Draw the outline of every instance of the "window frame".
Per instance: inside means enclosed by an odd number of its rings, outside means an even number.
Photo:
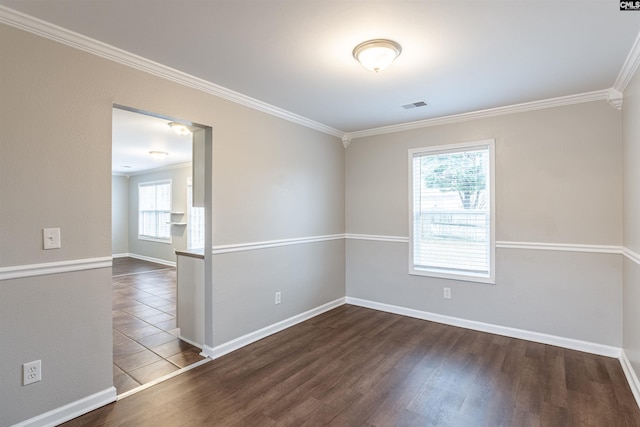
[[[204,238],[205,232],[204,227],[205,217],[204,207],[193,207],[193,182],[191,176],[187,180],[187,250],[204,250]],[[198,239],[202,241],[202,247],[194,247],[192,235],[194,230],[194,218],[196,215],[194,209],[201,210],[202,218],[202,239]]]
[[[151,212],[165,212],[169,214],[169,223],[171,223],[172,202],[173,204],[172,195],[172,179],[166,179],[164,180],[150,181],[138,183],[138,204],[137,208],[138,214],[138,240],[149,241],[158,243],[171,244],[172,240],[171,225],[169,224],[169,235],[167,238],[146,235],[141,233],[143,228],[141,222],[141,217],[142,213],[140,197],[140,188],[146,186],[157,186],[161,184],[169,186],[169,210],[159,210],[157,209]]]
[[[409,274],[413,275],[490,284],[495,284],[495,249],[496,245],[495,230],[495,139],[486,139],[460,143],[448,144],[408,149],[409,210],[408,214],[409,224]],[[489,231],[489,273],[485,275],[469,272],[448,272],[441,269],[416,268],[414,261],[414,227],[414,178],[413,161],[415,157],[420,157],[424,155],[430,155],[454,153],[477,150],[482,148],[487,149],[489,160],[488,182]]]

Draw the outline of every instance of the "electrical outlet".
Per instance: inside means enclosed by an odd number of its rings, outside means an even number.
[[[279,291],[275,293],[275,304],[280,304],[281,302],[281,292]]]
[[[451,290],[452,289],[444,287],[446,288],[443,288],[444,292],[443,297],[446,299],[451,299]]]
[[[41,366],[41,360],[35,360],[37,361],[30,362],[23,365],[23,385],[27,385],[33,383],[41,381],[42,377]]]

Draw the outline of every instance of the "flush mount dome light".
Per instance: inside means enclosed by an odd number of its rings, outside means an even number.
[[[354,58],[360,62],[365,68],[375,72],[378,72],[386,68],[399,56],[402,51],[401,46],[397,43],[393,41],[384,39],[376,39],[364,42],[355,47],[353,51]]]
[[[149,151],[150,156],[156,160],[161,160],[165,158],[168,154],[167,152],[159,151]]]
[[[185,136],[191,134],[191,130],[188,126],[181,123],[173,122],[168,123],[168,124],[175,133],[181,136]]]

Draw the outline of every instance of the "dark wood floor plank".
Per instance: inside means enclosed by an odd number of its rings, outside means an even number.
[[[560,355],[553,354],[548,357],[546,361],[548,367],[546,377],[543,400],[546,402],[552,402],[563,407],[568,407],[568,392],[566,384],[565,365],[564,358]]]
[[[535,343],[473,331],[346,305],[335,309],[91,413],[68,422],[66,426],[325,426],[462,426],[466,427],[529,426],[640,426],[640,412],[617,360]]]
[[[587,375],[587,370],[583,354],[579,352],[571,351],[567,351],[564,357],[565,359],[565,372],[567,385],[567,389],[572,391],[583,392],[589,389],[590,385],[590,380]]]

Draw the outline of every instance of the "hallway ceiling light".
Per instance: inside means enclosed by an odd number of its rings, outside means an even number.
[[[378,72],[386,68],[401,54],[402,50],[400,45],[394,41],[383,39],[374,39],[362,43],[354,48],[353,53],[354,58],[360,62],[365,68],[375,72]]]
[[[161,160],[168,156],[169,153],[161,151],[149,151],[149,154],[156,160]]]
[[[191,134],[191,130],[190,127],[181,123],[173,122],[168,123],[168,124],[172,129],[175,133],[181,136],[185,136]]]

